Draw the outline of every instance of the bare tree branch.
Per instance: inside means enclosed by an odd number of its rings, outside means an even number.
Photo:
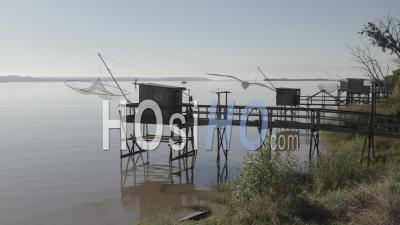
[[[371,52],[370,48],[367,45],[362,48],[358,46],[354,47],[347,46],[349,47],[353,62],[357,63],[355,67],[359,69],[363,72],[365,76],[375,83],[380,86],[382,80],[384,87],[383,85],[384,90],[388,90],[387,89],[386,77],[388,76],[389,69],[388,65],[386,72],[383,72],[383,67],[382,65]]]

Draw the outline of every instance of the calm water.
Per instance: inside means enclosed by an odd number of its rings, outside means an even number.
[[[169,150],[165,144],[161,144],[157,150],[150,153],[150,165],[146,167],[137,167],[134,171],[128,163],[119,159],[119,132],[111,131],[111,151],[102,151],[102,100],[96,97],[80,95],[65,87],[63,83],[0,83],[0,224],[16,225],[63,224],[133,224],[143,216],[162,210],[181,211],[182,207],[204,202],[206,190],[218,183],[218,168],[216,164],[216,151],[204,151],[206,128],[199,128],[199,150],[194,173],[184,174],[180,177],[175,175],[171,176],[168,161]],[[233,92],[231,96],[237,104],[244,104],[255,97],[269,105],[275,105],[275,94],[263,88],[251,87],[246,91],[241,88],[240,84],[233,82],[190,82],[186,85],[200,104],[209,104],[212,98],[217,97],[209,91],[228,90]],[[243,167],[243,158],[247,153],[240,144],[239,130],[234,127],[228,163],[228,177],[234,176]],[[312,94],[318,91],[316,82],[301,82],[302,94]],[[301,160],[306,158],[308,145],[302,144],[301,149],[293,153]],[[277,86],[296,87],[300,82],[277,83]],[[134,92],[133,84],[123,83],[124,87]],[[112,117],[117,118],[116,108],[112,108]],[[187,183],[187,179],[193,179],[193,185]],[[255,135],[255,131],[250,129],[250,136]],[[138,99],[135,94],[131,99]]]

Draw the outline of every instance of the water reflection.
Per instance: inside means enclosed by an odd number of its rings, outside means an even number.
[[[137,213],[142,217],[151,216],[155,213],[159,213],[166,212],[171,213],[177,217],[186,215],[190,213],[195,212],[195,208],[199,206],[206,206],[212,208],[218,207],[210,201],[210,192],[197,189],[194,183],[195,169],[195,157],[183,158],[164,165],[160,164],[145,163],[139,156],[130,156],[125,158],[121,159],[121,178],[120,182],[121,188],[121,195],[122,203],[128,205],[133,205]],[[216,165],[218,171],[216,179],[218,186],[222,185],[227,181],[228,175],[228,167],[226,162]]]
[[[126,186],[135,186],[148,183],[154,181],[167,183],[172,184],[193,184],[194,180],[194,160],[190,160],[187,158],[180,159],[175,162],[177,163],[172,162],[167,165],[146,163],[145,163],[140,155],[136,158],[132,156],[121,159],[120,165],[121,171],[121,191],[123,194],[123,188]]]
[[[223,161],[225,162],[217,162],[217,185],[220,189],[227,181],[228,177],[228,165],[227,161]],[[222,167],[221,169],[221,165],[222,163]]]

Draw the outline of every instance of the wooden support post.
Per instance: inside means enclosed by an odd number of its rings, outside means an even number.
[[[217,96],[217,108],[216,112],[217,114],[216,116],[218,120],[224,119],[226,120],[227,119],[228,107],[227,102],[228,104],[228,94],[232,92],[226,91],[222,91],[220,92],[216,92]],[[225,128],[221,128],[217,127],[217,165],[220,161],[221,149],[223,153],[226,161],[228,156],[228,150],[223,149],[223,144],[225,132]],[[224,110],[222,115],[221,94],[225,94],[225,105],[223,106]]]
[[[317,130],[311,130],[310,135],[310,140],[309,153],[309,157],[310,163],[313,158],[316,152],[317,156],[317,159],[320,155],[319,146],[319,131]]]
[[[311,113],[311,123],[310,136],[309,157],[310,163],[313,158],[316,151],[317,155],[318,158],[320,156],[319,145],[319,130],[317,130],[315,126],[316,122],[318,125],[320,122],[320,113],[318,110],[317,112],[313,111]]]
[[[363,163],[363,158],[365,153],[365,149],[368,148],[367,157],[367,168],[369,168],[370,161],[375,159],[375,132],[374,134],[375,126],[376,105],[376,92],[373,91],[371,94],[372,94],[370,115],[369,120],[367,127],[366,134],[362,148],[362,152],[360,162]],[[368,146],[366,146],[366,143],[368,139]]]
[[[221,164],[219,163],[217,163],[217,183],[218,187],[222,187],[226,182],[228,177],[228,165],[227,161],[225,161],[221,170]]]

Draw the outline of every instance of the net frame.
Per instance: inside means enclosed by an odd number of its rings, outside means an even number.
[[[129,96],[130,92],[128,90],[124,89],[119,89],[118,87],[110,85],[105,83],[99,78],[98,77],[96,81],[80,80],[70,80],[64,81],[64,84],[71,89],[78,93],[86,95],[95,95],[99,97],[104,99],[108,99],[120,97],[124,97],[124,94]],[[78,87],[77,85],[78,83],[83,84],[88,86],[86,87]]]

